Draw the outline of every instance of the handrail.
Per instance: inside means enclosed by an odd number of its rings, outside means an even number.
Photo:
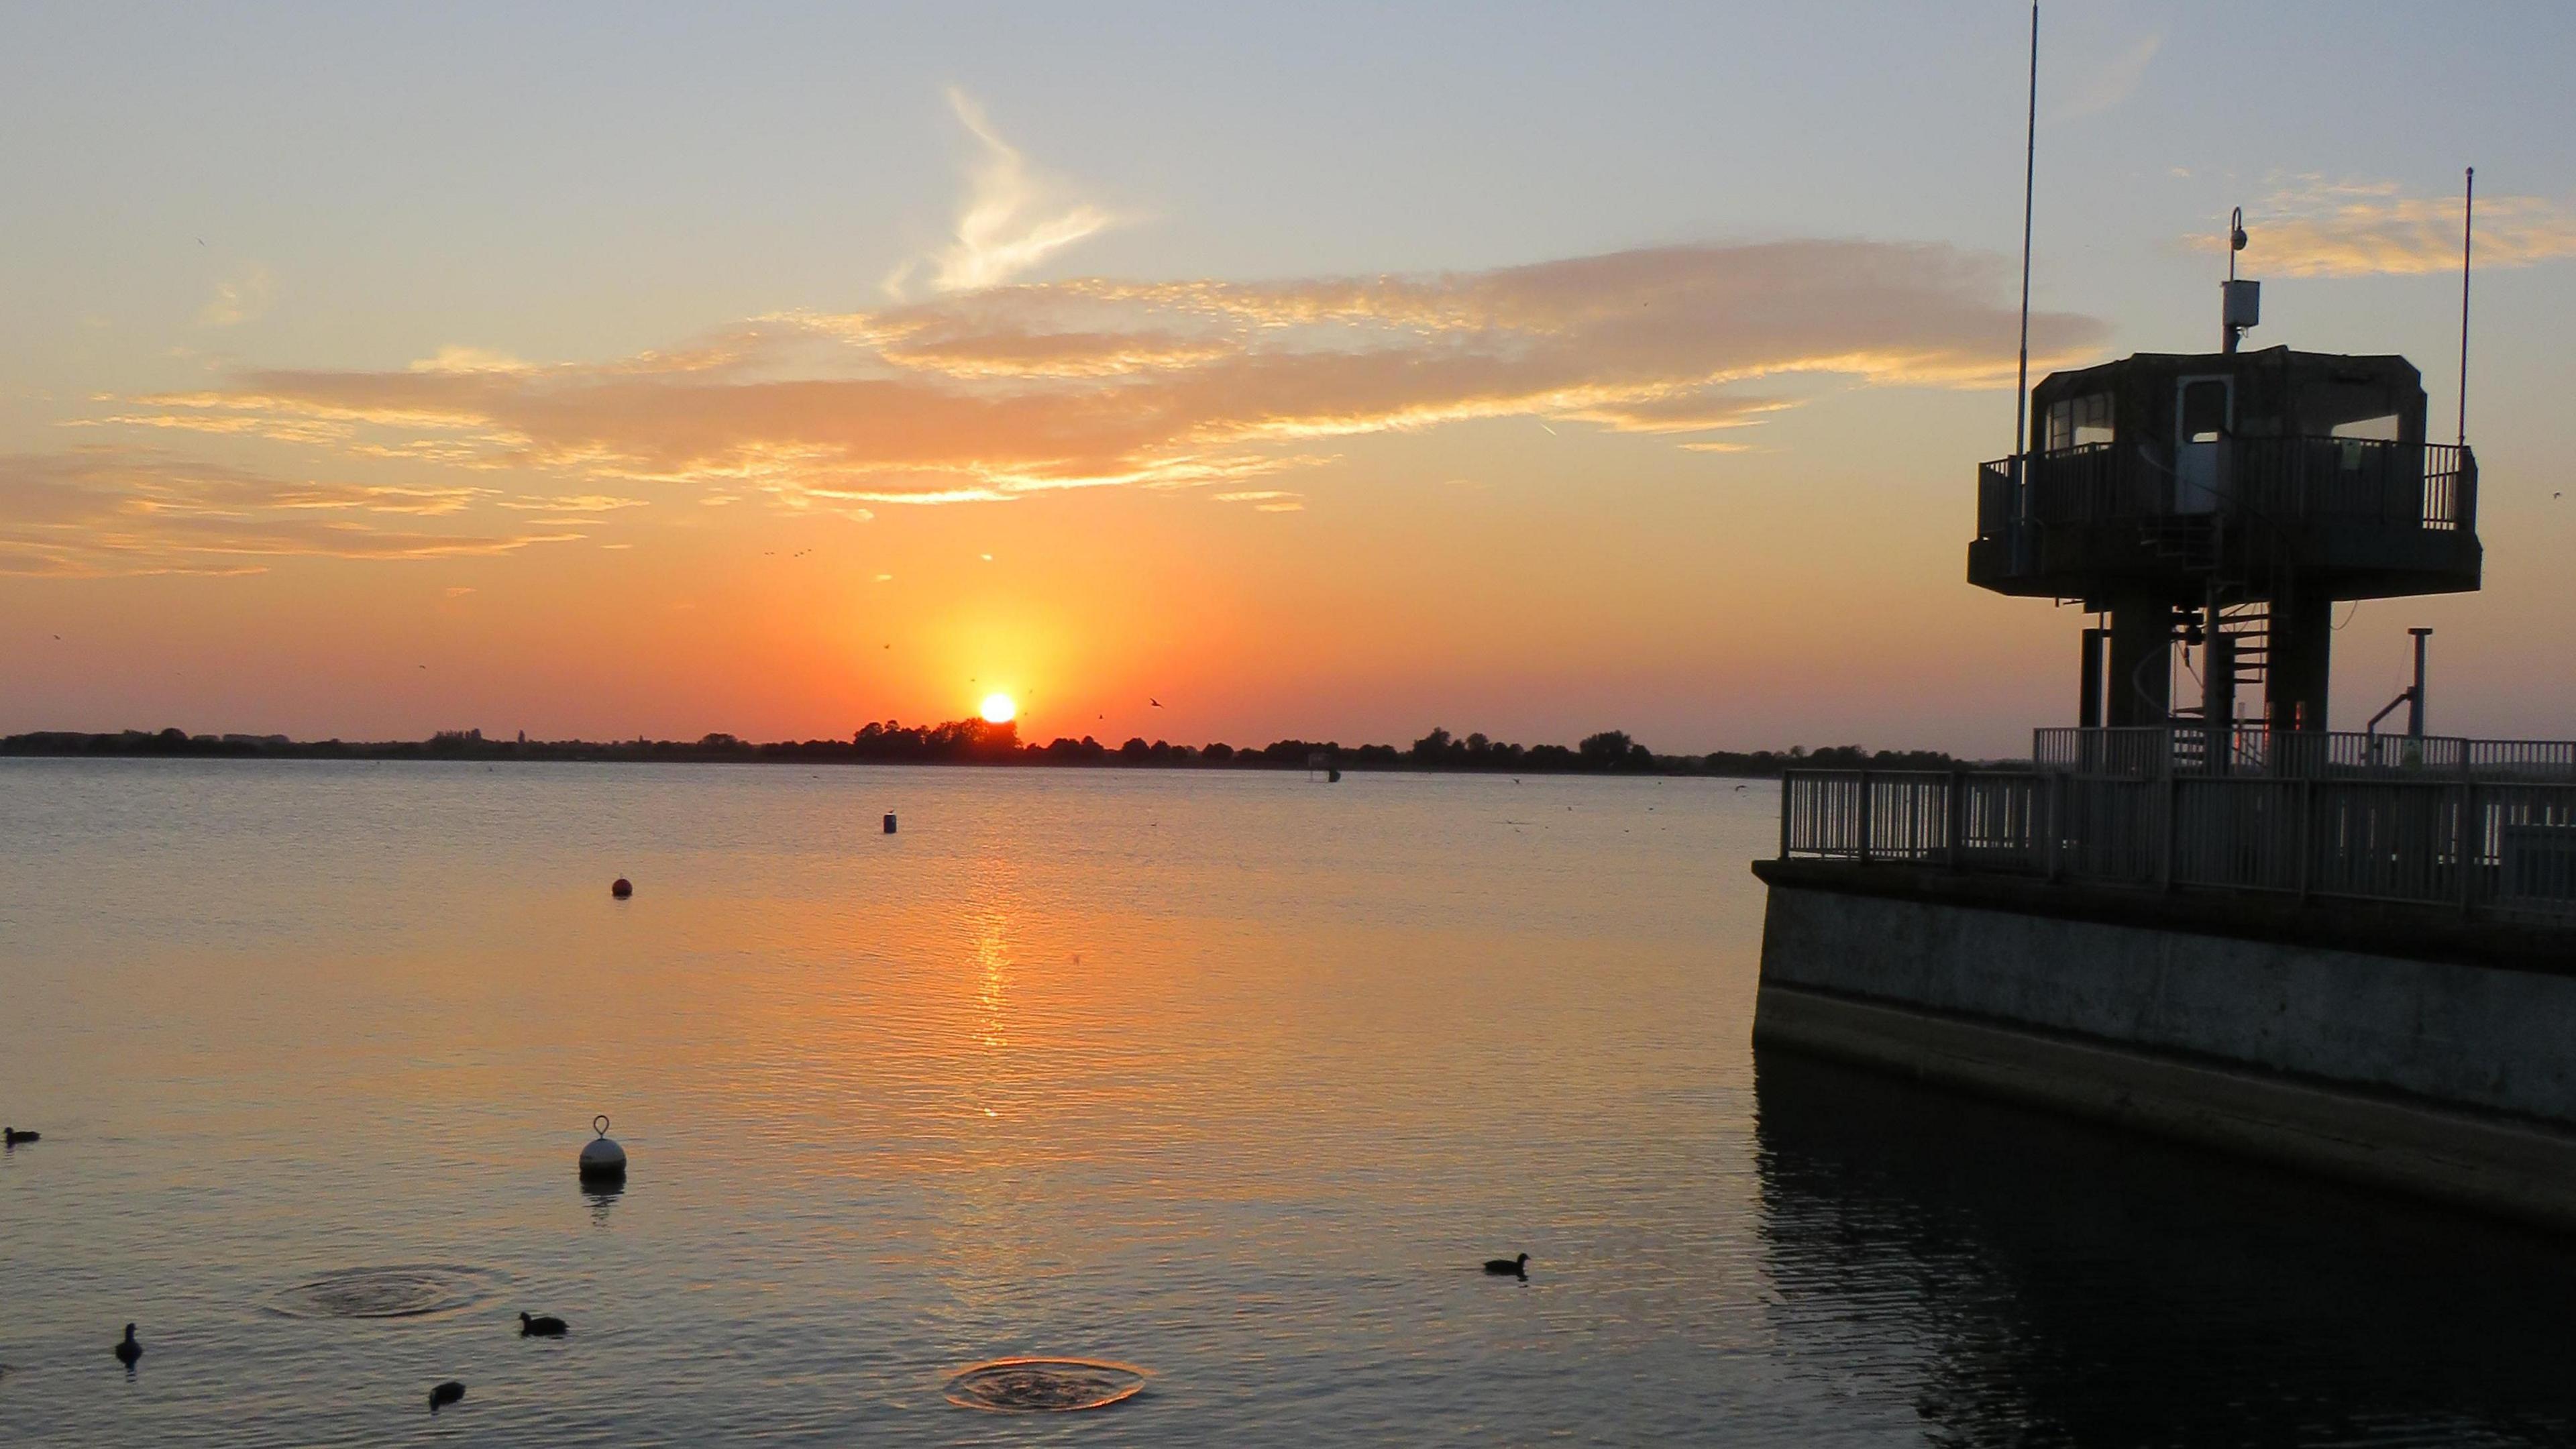
[[[2106,728],[2046,727],[2033,730],[2033,763],[2038,769],[2117,778],[2226,775],[2295,778],[2350,776],[2473,778],[2506,781],[2576,781],[2576,741],[2476,739],[2456,736],[2407,736],[2357,731],[2325,732],[2273,730],[2257,726],[2218,727],[2183,725]]]
[[[2471,776],[2445,778],[2204,776],[2127,777],[2042,771],[1792,770],[1783,778],[1781,856],[1958,872],[2007,874],[2147,890],[2225,891],[2415,903],[2474,916],[2576,926],[2576,781],[2499,781]]]
[[[2459,445],[2311,436],[2225,438],[2206,488],[2179,478],[2170,459],[2136,442],[2098,443],[1996,460],[1979,465],[1978,537],[2002,539],[2023,525],[2060,526],[2244,514],[2287,527],[2326,519],[2438,531],[2474,531],[2476,511],[2476,466],[2472,449]]]

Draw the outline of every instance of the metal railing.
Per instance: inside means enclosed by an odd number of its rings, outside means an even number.
[[[2187,725],[2122,728],[2040,728],[2033,731],[2033,760],[2038,769],[2132,779],[2222,775],[2284,778],[2383,777],[2406,779],[2444,778],[2576,782],[2576,740],[2497,740],[2359,732],[2278,731],[2248,726],[2215,728]]]
[[[2477,473],[2473,451],[2465,446],[2303,436],[2227,438],[2220,443],[2204,484],[2181,480],[2169,457],[2136,442],[2101,443],[1987,462],[1979,468],[1978,537],[2005,538],[2024,524],[2053,525],[2151,521],[2165,518],[2244,513],[2287,529],[2312,522],[2341,521],[2448,532],[2475,529]]]
[[[1784,778],[1781,855],[2001,873],[2106,885],[2406,902],[2455,910],[2464,916],[2529,919],[2576,925],[2576,782],[2373,776],[2123,776],[2054,771],[1956,771],[1797,770]]]

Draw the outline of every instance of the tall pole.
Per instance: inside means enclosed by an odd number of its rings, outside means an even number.
[[[2020,458],[2027,449],[2028,357],[2033,200],[2035,185],[2035,135],[2039,16],[2038,0],[2032,2],[2027,126],[2026,131],[2025,213],[2022,258],[2020,331],[2016,389],[2016,421],[2014,446],[2009,456],[2015,459],[2014,469],[2017,483],[2021,472]]]
[[[2465,446],[2465,407],[2467,387],[2470,308],[2471,250],[2473,238],[2474,194],[2474,167],[2468,167],[2465,174],[2464,197],[2462,311],[2456,443]]]

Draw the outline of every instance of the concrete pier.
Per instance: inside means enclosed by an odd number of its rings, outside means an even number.
[[[1770,885],[1754,1040],[1815,1053],[2561,1229],[2576,1229],[2576,959],[2565,930],[2474,924],[2425,910],[2317,909],[2231,898],[2088,890],[1935,871],[1811,861],[1763,861],[1754,870]]]

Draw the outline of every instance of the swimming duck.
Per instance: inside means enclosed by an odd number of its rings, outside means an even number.
[[[127,1369],[132,1369],[144,1352],[136,1339],[136,1324],[128,1323],[124,1329],[124,1338],[112,1349],[115,1356]]]
[[[1500,1259],[1488,1260],[1484,1265],[1484,1272],[1491,1275],[1505,1275],[1526,1278],[1526,1266],[1530,1255],[1525,1252],[1518,1255],[1516,1259]]]
[[[429,1395],[429,1410],[434,1415],[444,1406],[456,1403],[465,1396],[465,1386],[459,1381],[450,1380],[435,1385]]]
[[[563,1336],[568,1332],[567,1324],[561,1318],[549,1315],[543,1316],[533,1316],[524,1311],[519,1314],[522,1336]]]
[[[11,1147],[24,1143],[32,1143],[40,1140],[40,1133],[33,1130],[22,1131],[13,1127],[0,1128],[0,1145]]]

